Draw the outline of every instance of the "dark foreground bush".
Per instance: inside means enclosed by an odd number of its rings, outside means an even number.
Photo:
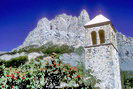
[[[123,89],[132,89],[133,87],[133,71],[122,71],[121,73],[122,85]]]
[[[21,57],[12,58],[11,60],[7,61],[2,61],[5,65],[7,67],[11,67],[9,66],[15,67],[19,67],[19,66],[24,64],[28,61],[28,57],[26,56],[19,56]]]
[[[5,62],[5,60],[4,62],[1,58],[0,61],[0,66],[4,64]]]

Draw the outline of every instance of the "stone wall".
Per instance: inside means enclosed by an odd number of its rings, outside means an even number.
[[[112,48],[112,52],[111,55],[112,53],[113,64],[114,74],[115,84],[115,88],[113,89],[122,89],[121,83],[121,79],[120,68],[120,59],[119,55],[118,50],[116,50],[113,46]]]
[[[112,45],[102,45],[104,46],[99,46],[95,47],[85,48],[85,63],[86,69],[90,68],[91,69],[95,72],[91,73],[98,78],[96,79],[100,79],[101,80],[100,84],[97,84],[97,86],[98,86],[102,89],[121,89],[120,71],[119,66],[119,61],[116,50],[114,48]]]

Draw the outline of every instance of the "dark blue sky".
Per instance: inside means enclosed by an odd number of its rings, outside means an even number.
[[[55,16],[59,14],[64,13],[70,14],[74,16],[78,16],[82,9],[86,9],[90,15],[91,18],[98,14],[99,9],[101,9],[103,11],[103,15],[104,15],[110,19],[111,19],[117,30],[128,36],[132,36],[133,38],[133,4],[132,6],[133,1],[131,0],[0,0],[0,51],[8,51],[22,44],[29,32],[35,28],[38,21],[40,19],[43,17],[46,17],[50,19],[54,18]]]

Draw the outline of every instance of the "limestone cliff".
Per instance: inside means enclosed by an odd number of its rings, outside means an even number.
[[[85,37],[85,31],[84,24],[88,22],[89,20],[90,22],[89,14],[85,11],[87,10],[83,10],[80,15],[79,17],[68,15],[65,14],[59,15],[53,19],[51,20],[46,19],[48,18],[43,18],[38,22],[37,26],[34,30],[30,32],[23,44],[18,48],[20,48],[31,45],[39,45],[39,46],[44,44],[50,41],[54,43],[55,44],[65,44],[69,45],[76,46],[84,45]]]
[[[117,42],[119,54],[120,62],[122,71],[123,70],[132,70],[133,72],[133,38],[129,37],[127,37],[124,35],[120,33],[117,33]]]

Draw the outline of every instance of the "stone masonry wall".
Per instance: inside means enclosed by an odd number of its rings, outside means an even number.
[[[118,54],[118,50],[116,50],[113,46],[112,48],[112,54],[111,52],[112,56],[113,64],[114,74],[115,84],[115,88],[113,89],[122,89],[121,84],[121,80],[120,67],[120,58]]]
[[[97,84],[97,86],[98,86],[102,89],[121,89],[120,78],[119,73],[120,75],[119,63],[117,62],[119,62],[117,57],[119,57],[114,55],[117,55],[113,46],[111,45],[102,45],[104,46],[100,46],[88,48],[85,49],[85,63],[86,69],[89,68],[93,70],[95,72],[91,73],[98,78],[96,79],[100,79],[101,80],[100,84]]]

